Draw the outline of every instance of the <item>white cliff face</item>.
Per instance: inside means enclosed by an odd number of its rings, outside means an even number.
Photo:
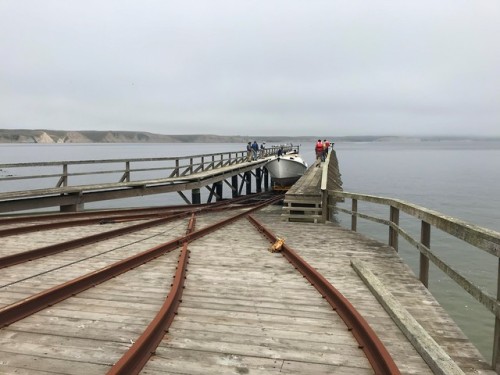
[[[0,144],[5,143],[38,143],[42,144],[67,143],[166,143],[189,142],[229,142],[246,144],[247,137],[235,136],[202,135],[173,135],[157,134],[146,132],[120,131],[90,131],[86,130],[78,131],[53,130],[43,129],[0,129]]]
[[[89,138],[78,132],[67,132],[65,136],[62,138],[60,138],[61,142],[59,143],[92,143],[92,142]]]
[[[33,137],[34,141],[34,143],[40,143],[44,144],[55,143],[55,142],[46,132],[42,132],[40,135],[36,136]]]

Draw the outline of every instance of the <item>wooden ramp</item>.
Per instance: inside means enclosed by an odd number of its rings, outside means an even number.
[[[328,209],[326,206],[333,203],[326,200],[321,190],[342,190],[342,181],[341,181],[336,152],[332,149],[329,153],[325,162],[321,162],[316,161],[294,185],[286,193],[284,201],[282,218],[286,221],[295,221],[302,222],[323,223],[328,220],[327,215]]]
[[[322,165],[316,164],[309,167],[305,173],[288,191],[285,196],[283,207],[283,219],[287,221],[296,221],[317,223],[322,221],[322,200],[321,189]]]

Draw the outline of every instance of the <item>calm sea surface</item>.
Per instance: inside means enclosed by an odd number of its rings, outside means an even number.
[[[500,142],[490,141],[425,142],[405,143],[374,142],[362,143],[335,143],[336,150],[345,191],[370,194],[401,199],[486,228],[500,232]],[[0,163],[12,163],[44,161],[139,158],[178,156],[244,150],[245,144],[110,144],[12,145],[0,145]],[[431,265],[429,285],[431,291],[489,361],[491,357],[494,321],[493,316],[460,289],[447,277]],[[497,259],[433,229],[431,237],[431,249],[491,295],[496,296]],[[92,208],[178,204],[183,202],[176,193],[89,204],[85,208]],[[387,243],[388,231],[386,227],[361,220],[358,224],[358,232]],[[400,254],[418,275],[418,252],[400,237]],[[401,216],[400,225],[419,239],[419,221]],[[365,206],[359,201],[359,210],[388,219],[389,213],[387,207]],[[302,144],[301,154],[310,165],[314,160],[313,144]],[[342,226],[350,227],[350,217],[340,214],[337,218]],[[1,169],[0,176],[10,172]],[[224,192],[227,198],[230,192]]]

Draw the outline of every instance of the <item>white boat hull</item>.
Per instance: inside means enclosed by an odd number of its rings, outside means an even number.
[[[265,165],[271,176],[273,184],[283,186],[291,186],[304,174],[307,169],[307,163],[297,154],[287,154],[283,156],[274,158]]]

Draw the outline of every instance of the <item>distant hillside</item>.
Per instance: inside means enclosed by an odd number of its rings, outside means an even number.
[[[142,132],[114,131],[68,131],[37,129],[32,130],[26,129],[0,129],[0,143],[141,143],[156,142],[160,143],[173,142],[180,142],[171,136]]]
[[[40,143],[44,144],[55,143],[246,143],[255,140],[259,142],[275,143],[307,141],[314,141],[316,137],[293,137],[261,136],[225,136],[205,134],[177,135],[169,135],[157,134],[146,132],[122,131],[73,131],[38,129],[0,129],[0,143]]]
[[[73,131],[38,129],[0,129],[0,143],[38,143],[42,144],[61,143],[245,143],[256,140],[258,143],[265,142],[269,144],[314,142],[318,139],[318,135],[310,136],[244,136],[235,135],[225,136],[205,134],[195,135],[165,135],[146,132],[124,131]],[[334,142],[380,142],[403,141],[410,142],[433,141],[477,139],[490,140],[500,140],[500,138],[461,137],[447,136],[419,137],[384,136],[351,136],[337,137],[321,135],[320,139],[327,139]]]

